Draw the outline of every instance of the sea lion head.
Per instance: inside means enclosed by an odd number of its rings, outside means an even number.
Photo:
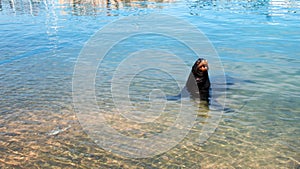
[[[208,64],[207,60],[202,60],[197,67],[198,70],[202,72],[204,72],[208,71]]]
[[[207,72],[209,68],[208,65],[208,61],[206,59],[200,58],[194,63],[196,64],[194,64],[192,69],[193,73],[200,75],[201,75],[205,72]]]

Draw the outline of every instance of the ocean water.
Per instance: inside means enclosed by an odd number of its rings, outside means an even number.
[[[0,0],[0,138],[0,168],[223,168],[300,168],[300,162],[300,69],[300,51],[299,47],[300,37],[300,2],[296,0],[218,1],[193,1],[189,0],[175,1],[46,1]],[[192,125],[175,126],[188,132],[169,148],[149,157],[138,158],[127,157],[131,152],[130,142],[124,142],[123,150],[128,150],[123,154],[117,153],[101,146],[89,130],[98,131],[102,123],[95,115],[86,117],[80,114],[74,102],[74,74],[76,70],[77,60],[89,39],[104,27],[125,17],[148,16],[152,14],[172,16],[191,24],[205,35],[218,54],[218,62],[209,56],[204,56],[209,60],[211,77],[214,83],[214,75],[225,73],[227,78],[226,99],[214,98],[220,103],[225,103],[224,111],[219,109],[210,111],[189,100],[185,100],[185,111],[194,117]],[[94,80],[94,92],[98,111],[105,115],[106,123],[126,137],[144,139],[158,136],[168,130],[179,116],[176,112],[181,111],[181,105],[176,102],[168,102],[157,100],[153,96],[175,95],[183,88],[177,83],[184,83],[187,73],[180,69],[181,63],[191,66],[198,56],[183,44],[170,37],[147,34],[133,36],[129,41],[121,41],[100,61],[96,62],[97,68]],[[127,76],[133,77],[127,90],[130,98],[111,94],[112,89],[118,92],[123,92],[123,76],[113,79],[121,64],[127,72]],[[213,120],[216,125],[208,139],[201,142],[204,127]],[[132,65],[152,65],[151,69],[142,69],[138,72],[132,72]],[[157,55],[151,60],[133,59],[140,56],[148,56],[151,52]],[[113,133],[100,133],[102,139],[108,138],[107,142],[119,143],[109,139]],[[178,62],[168,58],[173,56],[170,52],[174,51],[182,60]],[[164,147],[145,147],[142,153],[165,148]],[[84,110],[90,110],[90,100],[78,100],[87,105]],[[122,29],[116,28],[109,32],[112,38]],[[134,106],[135,114],[131,114],[131,109],[125,106],[129,102]],[[172,22],[171,32],[182,25]],[[165,61],[174,71],[163,70]],[[221,63],[222,70],[215,71],[215,63]],[[173,79],[173,74],[180,75],[178,82]],[[213,116],[221,112],[220,120]],[[155,53],[157,49],[169,52]],[[181,30],[189,35],[190,29]],[[80,76],[89,78],[89,74]],[[153,106],[149,103],[154,98]],[[129,55],[133,60],[127,59]]]

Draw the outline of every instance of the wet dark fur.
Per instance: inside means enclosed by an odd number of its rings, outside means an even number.
[[[190,75],[186,84],[186,88],[190,94],[193,98],[200,98],[201,101],[205,101],[209,102],[210,94],[210,82],[209,78],[208,71],[205,71],[203,72],[197,69],[198,65],[202,62],[203,58],[199,58],[194,64],[191,71]],[[194,88],[196,87],[196,89]],[[196,86],[195,85],[196,83]]]
[[[197,71],[198,64],[200,64],[202,60],[205,60],[203,58],[199,58],[194,64],[192,68],[188,78],[185,86],[177,96],[167,96],[167,100],[178,100],[184,97],[190,97],[194,99],[200,99],[201,101],[205,101],[208,103],[209,103],[210,97],[210,82],[208,74],[208,71],[205,72]]]

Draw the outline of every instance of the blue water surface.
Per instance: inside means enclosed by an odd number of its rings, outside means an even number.
[[[0,168],[117,168],[300,168],[299,122],[300,118],[300,51],[299,47],[300,37],[300,4],[298,0],[213,1],[201,0],[155,1],[76,1],[34,0],[30,1],[20,0],[0,0],[0,6],[0,136]],[[226,75],[230,77],[226,99],[226,109],[216,130],[206,142],[201,144],[194,140],[198,137],[205,120],[211,118],[210,114],[200,114],[195,125],[185,139],[169,151],[150,158],[137,159],[125,158],[97,146],[81,127],[78,121],[72,98],[72,78],[77,59],[86,42],[98,31],[106,25],[127,16],[146,16],[154,13],[171,15],[186,21],[195,26],[206,36],[217,51]],[[132,42],[116,45],[117,50],[112,52],[100,63],[95,81],[95,95],[101,111],[114,113],[113,99],[109,93],[111,88],[111,80],[116,67],[127,56],[121,55],[137,49],[148,49],[143,45],[136,44]],[[174,117],[151,124],[129,125],[117,117],[110,117],[108,113],[109,123],[122,134],[134,137],[149,137],[162,132]],[[165,88],[168,82],[173,85],[171,77],[164,73],[160,74],[152,70],[153,73],[142,72],[135,77],[129,93],[140,96],[130,100],[149,100],[148,93],[138,94],[142,92],[149,92],[144,86],[153,84],[157,87]],[[187,55],[182,57],[190,67],[196,57],[183,51],[188,50],[179,43],[172,43],[171,38],[161,38],[157,45],[171,45]],[[141,37],[143,44],[150,43],[147,38],[157,42],[156,36]],[[181,90],[175,84],[174,88],[166,90],[174,95]],[[144,104],[134,103],[143,108]],[[118,54],[123,56],[114,59]],[[170,31],[177,28],[170,27]],[[171,113],[173,108],[168,107]]]

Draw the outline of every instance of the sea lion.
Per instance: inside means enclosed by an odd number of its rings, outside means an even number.
[[[203,58],[198,58],[200,59],[197,59],[192,67],[191,71],[188,78],[185,86],[177,96],[167,96],[167,100],[178,100],[184,97],[190,97],[193,99],[200,99],[200,101],[204,101],[208,103],[209,103],[210,93],[210,82],[208,72],[209,67],[208,66],[208,61]]]
[[[205,101],[209,102],[209,97],[210,97],[209,93],[210,89],[210,82],[208,72],[209,67],[208,66],[208,61],[203,58],[199,58],[194,64],[192,68],[191,72],[188,79],[186,83],[186,88],[192,98],[200,98],[200,101]],[[196,83],[196,87],[195,85]]]

